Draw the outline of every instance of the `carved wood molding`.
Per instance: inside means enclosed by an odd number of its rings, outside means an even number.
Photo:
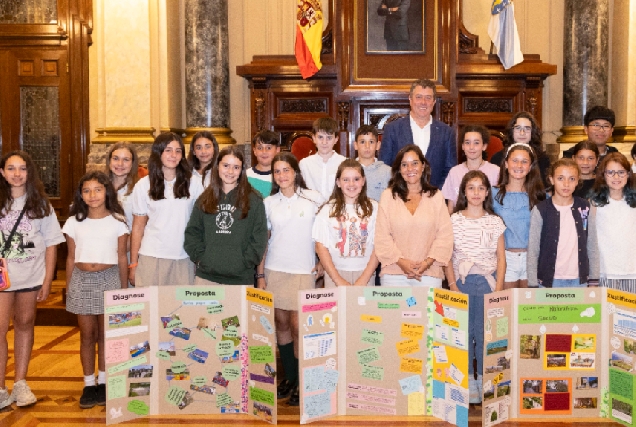
[[[264,92],[261,90],[255,94],[255,113],[254,115],[256,119],[256,130],[259,131],[263,129],[265,124],[265,97]]]
[[[346,101],[347,102],[338,102],[337,107],[338,120],[339,124],[341,130],[347,130],[350,119],[350,102]]]
[[[471,98],[467,97],[463,99],[463,110],[467,113],[487,113],[494,112],[498,113],[503,112],[513,112],[513,100],[509,98]]]
[[[279,98],[279,113],[327,113],[328,98],[311,99],[293,98]]]
[[[526,91],[526,101],[525,110],[529,112],[534,116],[537,116],[537,109],[539,93],[538,94],[538,89],[531,89]]]
[[[456,103],[454,102],[448,101],[441,103],[442,108],[441,121],[450,126],[454,126],[455,120],[455,111]]]
[[[458,22],[458,30],[459,54],[471,54],[484,53],[483,49],[479,48],[479,36],[471,33],[466,29],[462,21],[460,19]]]

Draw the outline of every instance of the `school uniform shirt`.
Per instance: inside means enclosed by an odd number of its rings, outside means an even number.
[[[8,264],[8,271],[11,284],[10,291],[30,288],[42,285],[45,275],[45,252],[48,247],[57,245],[65,241],[54,210],[51,207],[49,215],[40,219],[31,219],[26,211],[11,240],[5,257]],[[3,248],[26,201],[26,194],[14,200],[10,210],[3,210],[0,216],[0,248]]]
[[[333,151],[331,156],[326,163],[322,157],[317,154],[312,155],[305,158],[300,161],[299,166],[302,175],[308,188],[318,191],[326,201],[330,198],[335,184],[335,178],[338,166],[347,158]]]
[[[241,220],[242,211],[235,207],[238,191],[236,187],[227,194],[222,194],[218,204],[218,212],[214,214],[206,213],[196,204],[185,230],[184,248],[191,260],[197,264],[196,276],[209,281],[230,285],[243,285],[253,283],[254,267],[261,263],[267,244],[267,221],[262,197],[256,191],[251,191],[249,196],[250,206],[247,216]]]
[[[267,227],[271,234],[268,245],[265,267],[269,270],[293,274],[310,274],[315,266],[315,253],[314,242],[312,238],[312,228],[318,209],[324,202],[323,197],[316,190],[300,189],[291,197],[287,197],[280,192],[266,198],[264,202],[267,219]]]
[[[367,266],[374,249],[375,228],[378,211],[378,204],[375,200],[371,200],[373,211],[371,216],[366,218],[360,218],[360,213],[355,204],[346,204],[344,215],[337,217],[329,217],[334,205],[331,202],[322,207],[316,218],[313,229],[313,237],[315,241],[320,243],[328,249],[336,270],[345,271],[363,271]]]
[[[62,232],[74,240],[75,244],[75,263],[97,263],[109,265],[118,265],[118,237],[129,234],[129,230],[126,224],[121,220],[112,215],[109,215],[103,218],[97,219],[86,218],[82,221],[78,221],[75,216],[69,217],[65,223]]]
[[[117,196],[118,200],[124,211],[127,226],[131,229],[132,228],[133,212],[132,214],[133,208],[133,201],[132,192],[126,196],[128,189],[128,185],[123,186],[125,187],[120,188],[117,192]]]
[[[184,231],[193,209],[194,203],[203,191],[201,180],[195,177],[191,178],[189,188],[190,196],[186,198],[175,199],[173,189],[176,179],[169,181],[164,181],[164,199],[158,200],[152,200],[149,195],[150,184],[148,175],[138,181],[133,191],[133,214],[140,216],[149,216],[144,232],[140,248],[138,253],[142,255],[162,259],[171,259],[175,260],[189,258],[183,247],[184,241]]]
[[[200,182],[201,182],[204,189],[208,187],[210,185],[211,179],[211,175],[212,169],[206,171],[205,176],[204,178],[196,169],[192,169],[192,178],[190,179],[196,179]]]

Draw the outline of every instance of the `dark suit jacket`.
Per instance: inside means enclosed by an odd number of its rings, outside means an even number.
[[[457,157],[456,138],[455,133],[451,127],[439,121],[433,119],[431,126],[430,144],[425,155],[431,166],[431,184],[439,188],[442,187],[450,169],[457,164]],[[383,131],[382,140],[380,151],[380,158],[386,165],[392,165],[399,150],[405,146],[414,143],[410,123],[410,116],[393,121],[386,126]]]
[[[410,0],[383,0],[378,9],[378,14],[382,16],[386,16],[384,30],[384,38],[388,40],[399,41],[407,41],[409,37],[407,21],[408,19],[408,10],[410,6]],[[397,7],[398,11],[389,13],[388,8],[394,8]],[[382,9],[382,5],[386,5],[387,9]]]

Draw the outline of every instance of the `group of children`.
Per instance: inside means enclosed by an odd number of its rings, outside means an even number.
[[[347,159],[333,150],[338,138],[338,123],[329,117],[315,121],[312,135],[318,151],[299,162],[290,152],[281,152],[277,133],[261,130],[251,144],[258,164],[246,170],[243,151],[234,145],[220,150],[212,133],[201,132],[194,135],[187,158],[181,136],[163,132],[153,143],[146,177],[139,178],[137,153],[132,145],[118,142],[109,150],[106,172],[90,172],[80,180],[69,217],[61,231],[30,156],[23,152],[10,152],[0,160],[3,254],[8,262],[12,288],[0,293],[0,326],[4,342],[0,344],[0,408],[10,405],[26,406],[37,401],[25,381],[32,344],[36,302],[47,298],[53,276],[57,246],[67,235],[67,310],[78,315],[80,330],[80,353],[85,385],[79,405],[83,408],[106,404],[103,317],[103,291],[118,288],[183,284],[252,285],[274,292],[277,342],[286,378],[278,385],[278,398],[290,397],[289,405],[299,405],[297,290],[314,288],[316,278],[325,274],[325,287],[374,285],[379,262],[374,249],[380,195],[394,184],[401,165],[390,167],[375,158],[381,144],[376,128],[361,125],[354,138],[358,159]],[[628,160],[620,153],[609,153],[597,167],[599,147],[587,141],[576,145],[571,159],[561,159],[541,174],[540,130],[531,115],[521,113],[512,118],[508,131],[511,137],[501,154],[501,167],[483,159],[489,135],[484,126],[466,126],[459,135],[466,161],[451,169],[440,194],[447,200],[453,231],[451,261],[443,268],[450,289],[470,295],[470,338],[477,346],[469,352],[479,361],[471,379],[471,402],[479,400],[483,330],[483,294],[507,288],[533,286],[551,287],[600,285],[636,292],[636,259],[630,256],[636,236],[636,192]],[[6,389],[4,378],[8,355],[6,332],[14,312],[16,374],[12,394]],[[588,200],[579,196],[581,182],[589,188]],[[98,377],[94,375],[96,346],[98,357]],[[418,190],[426,198],[427,186]],[[538,134],[539,146],[532,146]]]

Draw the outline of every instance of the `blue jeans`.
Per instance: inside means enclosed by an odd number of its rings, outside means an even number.
[[[552,288],[557,288],[578,287],[586,287],[588,283],[581,284],[579,279],[554,279],[552,284]]]
[[[484,329],[484,295],[491,293],[492,291],[484,276],[475,274],[471,274],[466,277],[465,285],[461,280],[457,280],[457,287],[463,293],[468,295],[469,299],[469,323],[468,328],[469,335],[468,339],[469,351],[469,374],[474,375],[473,362],[474,357],[477,362],[477,375],[483,375]],[[476,345],[473,348],[473,339]]]

